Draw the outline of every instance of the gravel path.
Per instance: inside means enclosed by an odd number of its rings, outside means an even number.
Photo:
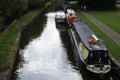
[[[108,36],[116,43],[120,46],[120,35],[116,32],[103,23],[98,20],[91,15],[85,12],[83,12],[84,17],[85,16],[92,22],[100,29]]]

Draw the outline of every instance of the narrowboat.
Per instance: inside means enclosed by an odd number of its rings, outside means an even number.
[[[65,19],[66,19],[64,11],[57,11],[55,15],[55,20],[56,24],[58,24],[65,23]]]
[[[79,19],[78,18],[75,11],[72,9],[66,9],[65,13],[66,17],[67,24],[70,26],[71,26],[71,24],[75,19]]]
[[[108,73],[111,69],[111,63],[108,53],[108,51],[102,40],[98,38],[97,37],[94,33],[88,26],[87,24],[82,21],[78,19],[75,19],[71,24],[72,26],[68,29],[69,35],[73,44],[75,47],[77,56],[78,56],[80,60],[84,63],[87,70],[94,73],[99,74],[103,74]]]

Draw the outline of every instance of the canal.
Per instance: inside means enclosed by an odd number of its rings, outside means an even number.
[[[31,22],[33,23],[28,24],[26,28],[23,30],[20,43],[20,47],[18,52],[18,56],[17,56],[15,69],[12,76],[11,80],[116,80],[118,79],[114,79],[110,76],[112,73],[106,75],[101,77],[100,75],[94,74],[85,70],[82,64],[80,62],[78,66],[74,56],[75,52],[71,43],[70,38],[68,34],[67,30],[63,29],[58,29],[56,28],[55,19],[55,9],[53,8],[54,9],[50,9],[38,16]],[[66,27],[66,25],[61,25],[62,27]]]
[[[64,30],[60,31],[57,29],[56,28],[55,19],[54,21],[55,13],[56,12],[48,12],[46,13],[35,20],[27,27],[29,29],[25,29],[22,34],[21,39],[19,53],[19,57],[17,60],[18,65],[17,63],[16,69],[11,80],[82,80],[81,76],[79,72],[76,67],[76,63],[74,59],[74,54],[73,56],[70,40],[67,31]]]

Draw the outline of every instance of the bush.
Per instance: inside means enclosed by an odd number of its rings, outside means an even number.
[[[80,6],[86,5],[88,9],[111,9],[115,8],[116,2],[116,0],[80,0],[79,2]]]

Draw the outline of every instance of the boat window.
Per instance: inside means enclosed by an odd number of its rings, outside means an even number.
[[[92,52],[89,54],[88,63],[89,64],[108,64],[109,62],[108,53],[107,52],[99,51],[94,51],[96,52]]]
[[[84,47],[85,46],[81,45],[83,51],[84,51]]]
[[[80,39],[78,35],[77,31],[74,31],[75,36],[78,43],[80,42]]]
[[[93,53],[90,53],[90,57],[93,57]]]

